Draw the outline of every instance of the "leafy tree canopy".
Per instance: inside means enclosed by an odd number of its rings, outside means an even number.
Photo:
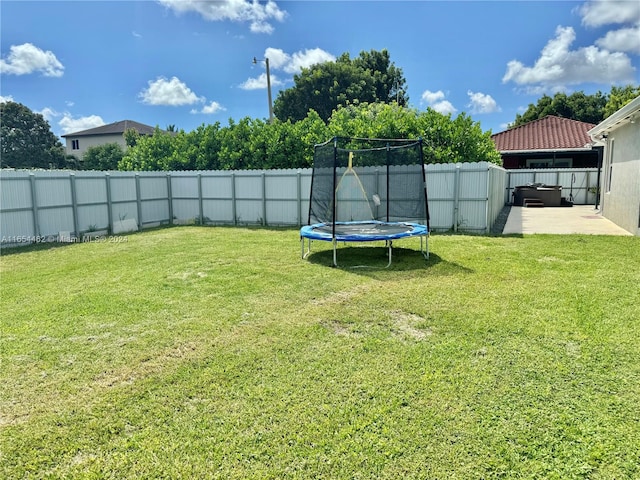
[[[117,143],[108,143],[106,144],[89,147],[85,153],[84,153],[82,162],[85,170],[101,170],[105,171],[110,170],[117,170],[119,162],[121,161],[124,155],[124,149]]]
[[[624,87],[613,87],[609,95],[608,101],[604,109],[604,118],[608,117],[640,95],[640,86],[628,85]]]
[[[500,164],[501,160],[488,131],[484,133],[479,124],[463,113],[454,119],[430,109],[424,112],[402,107],[396,104],[366,103],[358,105],[350,105],[336,109],[327,123],[312,109],[303,120],[296,122],[276,120],[271,123],[246,117],[237,122],[230,120],[227,126],[221,127],[219,123],[200,127],[189,133],[182,131],[173,136],[157,129],[153,136],[140,137],[134,147],[130,147],[119,164],[120,170],[188,170],[211,169],[216,170],[298,168],[311,167],[313,160],[313,145],[321,143],[334,136],[381,138],[424,138],[425,161],[435,163],[487,161]]]
[[[592,95],[587,95],[581,91],[568,95],[564,93],[557,93],[552,97],[545,94],[538,100],[537,104],[530,104],[528,108],[522,115],[517,114],[514,123],[510,127],[518,126],[544,117],[548,115],[553,115],[594,124],[598,124],[603,120],[640,94],[640,87],[629,86],[623,87],[612,87],[610,94],[604,94],[599,91]]]
[[[21,103],[11,102],[0,102],[0,136],[1,140],[0,167],[27,168],[60,168],[65,166],[65,156],[64,149],[60,141],[51,130],[49,124],[41,114],[35,113]]]
[[[361,52],[358,58],[352,60],[346,52],[333,62],[326,62],[302,69],[301,73],[294,76],[294,87],[280,91],[274,103],[274,115],[281,120],[299,121],[305,118],[310,110],[314,110],[322,120],[327,121],[336,108],[350,104],[383,102],[388,103],[395,101],[401,105],[408,104],[404,77],[401,70],[392,63],[387,50]]]

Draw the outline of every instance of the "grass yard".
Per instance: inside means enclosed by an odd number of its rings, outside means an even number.
[[[310,260],[301,260],[297,229],[175,227],[124,236],[119,243],[98,242],[3,252],[1,259],[0,406],[0,478],[13,478],[430,479],[640,479],[640,238],[627,237],[537,235],[524,238],[440,235],[430,237],[431,259],[422,259],[417,238],[398,243],[391,269],[331,268],[330,245],[315,241]],[[341,248],[338,263],[386,265],[384,247]]]

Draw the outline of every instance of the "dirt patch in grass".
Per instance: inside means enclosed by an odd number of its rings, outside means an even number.
[[[393,325],[394,334],[405,339],[420,341],[422,341],[433,335],[433,330],[429,327],[420,327],[420,324],[424,324],[424,319],[417,315],[400,311],[393,311],[391,314]]]

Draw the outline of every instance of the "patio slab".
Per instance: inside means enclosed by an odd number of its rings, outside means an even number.
[[[504,228],[502,234],[583,234],[606,235],[633,235],[601,215],[600,211],[595,209],[593,205],[575,205],[571,207],[546,207],[542,208],[520,207],[512,206]]]

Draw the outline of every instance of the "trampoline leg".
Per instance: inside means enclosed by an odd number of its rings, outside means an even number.
[[[389,241],[388,244],[388,254],[389,260],[387,266],[384,268],[388,268],[391,266],[392,260],[392,241]]]
[[[333,267],[338,267],[337,262],[337,241],[334,239],[332,243],[333,243]]]
[[[308,241],[307,247],[307,251],[305,253],[304,244],[304,237],[301,237],[301,251],[302,259],[305,259],[311,252],[311,244],[312,240],[310,239],[306,240]]]
[[[425,259],[429,259],[429,251],[428,240],[428,236],[424,236],[424,241],[426,245],[426,251],[425,248],[423,246],[423,236],[420,237],[421,245],[421,252],[423,255]]]

